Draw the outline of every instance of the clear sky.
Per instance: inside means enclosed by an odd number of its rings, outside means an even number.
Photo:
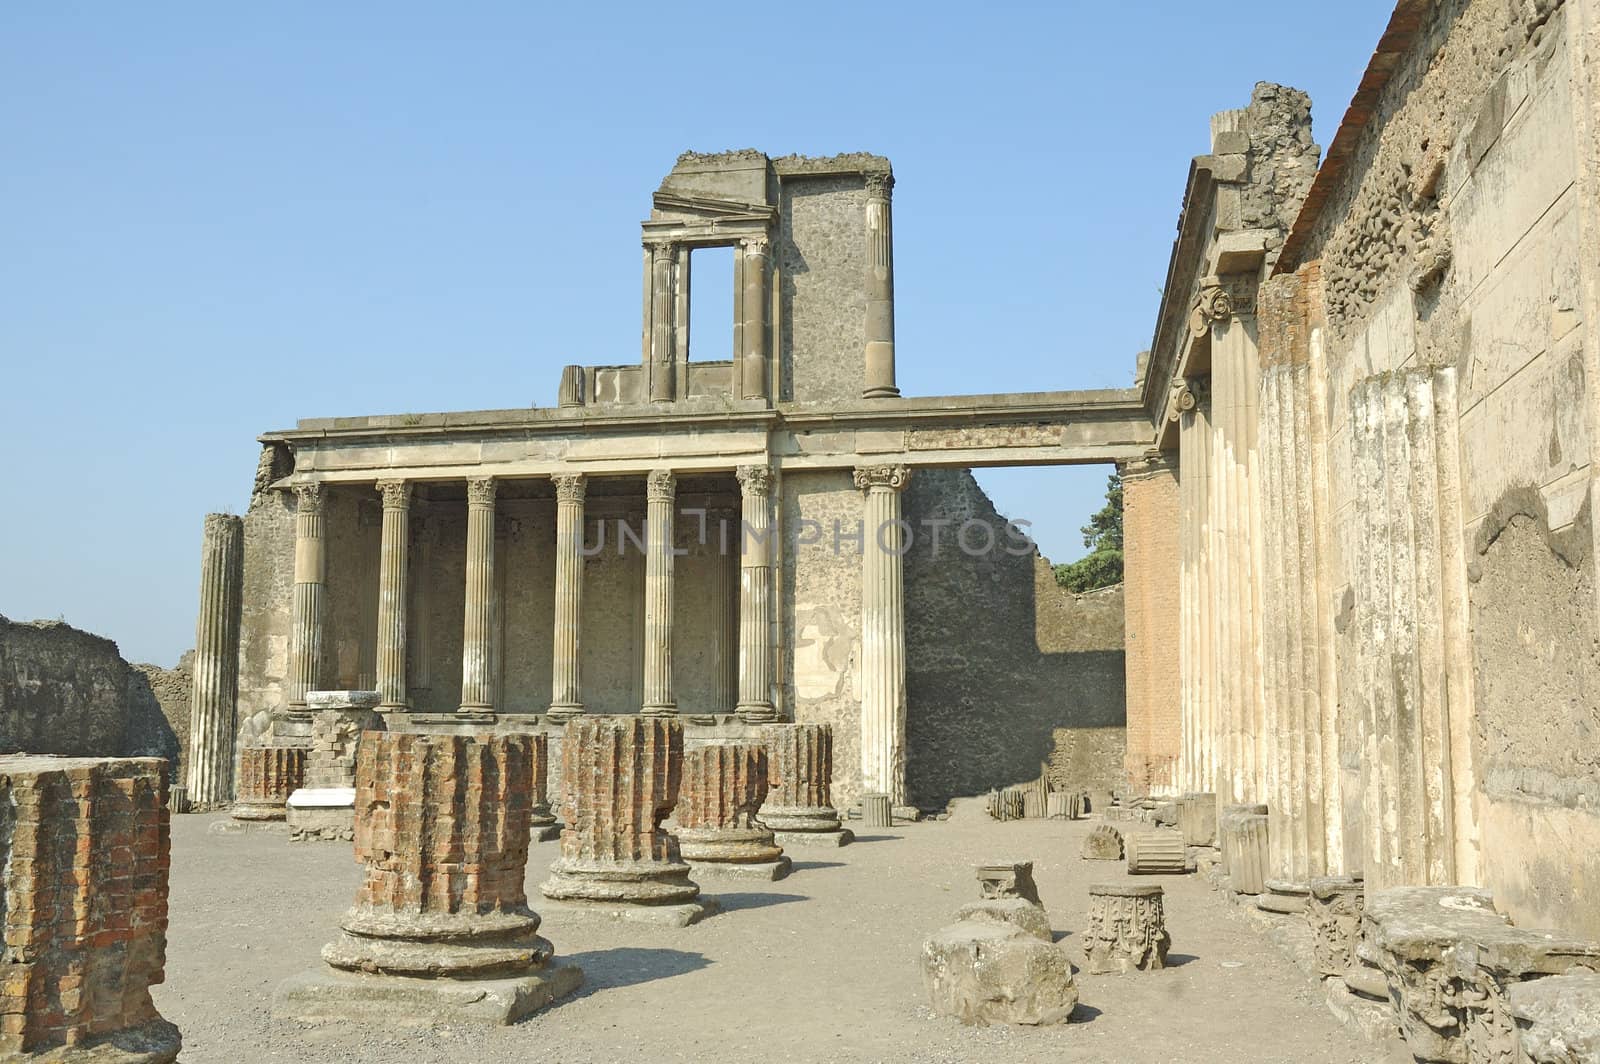
[[[653,190],[680,151],[755,147],[772,154],[873,150],[894,162],[898,379],[907,395],[1131,385],[1135,352],[1149,345],[1190,157],[1208,150],[1208,115],[1245,104],[1257,79],[1285,82],[1312,93],[1318,143],[1328,144],[1392,8],[1391,0],[1289,5],[1279,0],[1013,5],[771,3],[699,5],[465,3],[83,4],[14,0],[0,9],[0,613],[15,619],[58,618],[117,640],[127,658],[170,664],[193,642],[202,515],[246,506],[261,433],[309,417],[551,404],[563,363],[622,363],[638,358],[639,229]],[[1067,561],[1083,552],[1077,529],[1101,501],[1104,468],[980,472],[1003,512],[1030,520],[1047,555]]]

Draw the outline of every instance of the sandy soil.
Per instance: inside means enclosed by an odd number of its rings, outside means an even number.
[[[271,991],[281,979],[314,965],[353,893],[357,870],[347,844],[290,844],[282,834],[218,834],[228,821],[220,815],[174,817],[167,982],[154,990],[158,1008],[184,1032],[184,1062],[291,1061],[455,1062],[720,1061],[1072,1062],[1359,1062],[1395,1060],[1395,1049],[1370,1045],[1330,1016],[1317,986],[1237,910],[1195,877],[1164,877],[1172,967],[1160,972],[1078,977],[1082,1000],[1072,1024],[1046,1028],[969,1028],[929,1013],[916,964],[921,941],[976,895],[975,863],[1028,858],[1057,933],[1072,953],[1084,918],[1089,882],[1126,879],[1121,863],[1081,861],[1079,844],[1094,822],[993,822],[968,802],[949,821],[898,826],[840,850],[795,851],[796,872],[778,884],[704,884],[727,911],[682,930],[548,914],[542,932],[587,974],[579,995],[512,1028],[392,1027],[277,1021],[270,1014]],[[529,866],[529,895],[538,910],[537,887],[559,844],[536,844]]]

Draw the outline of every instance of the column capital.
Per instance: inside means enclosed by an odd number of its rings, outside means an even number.
[[[747,497],[770,495],[774,480],[774,471],[770,465],[741,465],[736,468],[736,477],[741,489],[741,494]]]
[[[740,241],[743,253],[747,258],[754,257],[766,257],[769,252],[770,242],[766,236],[745,238]]]
[[[1225,325],[1235,317],[1254,316],[1257,279],[1250,274],[1234,274],[1225,276],[1210,275],[1202,279],[1195,305],[1191,311],[1189,322],[1191,333],[1197,337],[1205,335],[1213,325]]]
[[[892,173],[886,172],[870,172],[865,175],[865,186],[869,197],[886,200],[890,199],[895,181]]]
[[[885,488],[898,492],[905,487],[910,478],[911,471],[908,466],[901,464],[884,464],[858,467],[854,471],[854,482],[857,489],[869,490],[875,488]]]
[[[384,509],[403,509],[409,507],[412,494],[413,486],[410,482],[402,480],[381,480],[376,483],[375,487],[381,495]]]
[[[581,473],[554,474],[551,478],[555,488],[558,501],[563,502],[583,502],[586,494],[586,475]]]
[[[649,240],[644,243],[644,248],[657,258],[666,258],[670,259],[676,248],[676,244],[669,240]]]
[[[306,514],[318,514],[322,512],[325,495],[324,486],[320,481],[306,484],[296,485],[293,490],[296,496],[298,512]]]
[[[492,506],[495,501],[497,489],[497,482],[491,477],[470,479],[466,481],[468,505],[485,506]]]
[[[651,501],[672,501],[675,493],[675,475],[672,470],[658,469],[649,472],[647,476],[647,499]]]
[[[1194,410],[1203,397],[1205,388],[1203,380],[1196,378],[1180,378],[1172,382],[1166,412],[1166,416],[1169,421],[1176,421],[1185,413]]]

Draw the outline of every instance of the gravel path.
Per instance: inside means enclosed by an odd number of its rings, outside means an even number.
[[[726,912],[683,930],[552,915],[541,931],[587,974],[578,996],[511,1028],[393,1027],[278,1021],[270,1016],[271,992],[281,979],[314,965],[353,894],[357,870],[346,844],[290,844],[283,835],[221,832],[232,824],[222,815],[174,817],[167,983],[154,989],[158,1008],[184,1032],[184,1062],[461,1062],[741,1061],[1074,1062],[1189,1064],[1196,1062],[1363,1062],[1395,1060],[1393,1047],[1375,1047],[1335,1021],[1315,984],[1250,923],[1195,877],[1164,877],[1173,967],[1157,973],[1078,977],[1082,999],[1073,1024],[1048,1028],[968,1028],[928,1012],[916,962],[921,941],[976,895],[975,863],[1028,858],[1059,938],[1074,952],[1090,881],[1126,879],[1121,863],[1080,861],[1079,844],[1094,822],[993,822],[969,801],[949,821],[899,826],[840,850],[795,851],[796,872],[778,884],[701,885],[721,897]],[[535,845],[529,868],[529,898],[538,910],[537,884],[558,850],[555,842]]]

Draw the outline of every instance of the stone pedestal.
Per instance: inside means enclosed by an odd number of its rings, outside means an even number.
[[[1095,827],[1085,839],[1081,851],[1082,858],[1088,860],[1121,860],[1124,855],[1123,835],[1114,827],[1108,824],[1100,824]]]
[[[962,906],[956,913],[957,922],[1000,923],[1010,925],[1046,942],[1054,942],[1050,920],[1040,901],[1032,876],[1032,862],[997,862],[976,867],[980,901]]]
[[[525,736],[529,742],[532,760],[532,782],[531,787],[532,803],[530,819],[532,841],[539,842],[550,841],[560,837],[561,825],[552,811],[550,735],[540,732]]]
[[[512,1023],[578,988],[582,977],[577,967],[551,965],[553,946],[537,934],[541,918],[528,908],[524,888],[532,798],[532,745],[525,736],[468,737],[409,733],[378,733],[362,745],[358,757],[356,856],[364,871],[354,904],[341,923],[341,933],[321,953],[328,967],[285,980],[273,998],[276,1016],[305,1020],[331,1018]]]
[[[1310,880],[1306,914],[1313,933],[1315,962],[1320,975],[1342,977],[1356,962],[1355,950],[1361,935],[1361,920],[1364,904],[1364,883],[1348,877],[1317,877]]]
[[[831,726],[824,724],[777,724],[763,726],[759,732],[768,752],[769,774],[769,793],[759,813],[759,820],[774,831],[777,842],[787,849],[795,845],[844,846],[853,839],[852,833],[840,827],[840,818],[831,800],[832,746]]]
[[[1240,804],[1224,807],[1218,821],[1218,828],[1224,872],[1228,877],[1230,889],[1237,893],[1259,895],[1264,891],[1270,857],[1268,846],[1268,812],[1265,804]]]
[[[1161,969],[1171,941],[1164,924],[1163,888],[1158,885],[1095,884],[1090,887],[1088,922],[1083,944],[1087,957],[1087,970],[1093,974]]]
[[[236,796],[231,812],[232,817],[241,820],[285,820],[288,796],[304,785],[307,750],[302,747],[246,747],[240,751]]]
[[[0,920],[3,924],[0,976],[0,1060],[161,1064],[175,1060],[181,1044],[180,1032],[157,1013],[148,988],[163,981],[170,839],[164,763],[161,759],[74,758],[0,755]]]
[[[561,836],[561,851],[540,891],[574,912],[592,912],[629,919],[683,925],[696,922],[717,908],[699,897],[700,887],[690,879],[690,868],[681,858],[678,840],[660,828],[677,801],[683,762],[683,725],[673,718],[636,716],[584,716],[566,723],[562,740],[565,826]]]
[[[1217,846],[1217,808],[1215,793],[1187,793],[1179,798],[1177,805],[1178,826],[1184,837],[1185,844],[1189,846]]]
[[[189,748],[184,783],[189,808],[200,812],[224,807],[232,800],[240,620],[243,571],[243,526],[241,518],[226,514],[209,514],[205,520],[202,555],[201,588],[191,693]]]
[[[759,744],[717,742],[689,749],[684,756],[683,776],[675,813],[680,850],[695,875],[734,876],[772,881],[786,877],[792,864],[775,841],[773,832],[756,818],[768,792],[767,750]]]
[[[1186,872],[1186,850],[1181,832],[1173,830],[1157,830],[1142,832],[1131,832],[1125,838],[1127,870],[1130,874],[1182,874]]]
[[[376,711],[382,696],[376,691],[315,691],[306,693],[307,708],[311,715],[311,744],[306,756],[303,787],[290,795],[285,805],[291,840],[351,841],[354,837],[356,764],[358,746],[363,733],[385,729],[384,716]]]
[[[894,817],[889,795],[878,793],[862,794],[862,807],[861,814],[863,827],[880,828],[892,828]]]

